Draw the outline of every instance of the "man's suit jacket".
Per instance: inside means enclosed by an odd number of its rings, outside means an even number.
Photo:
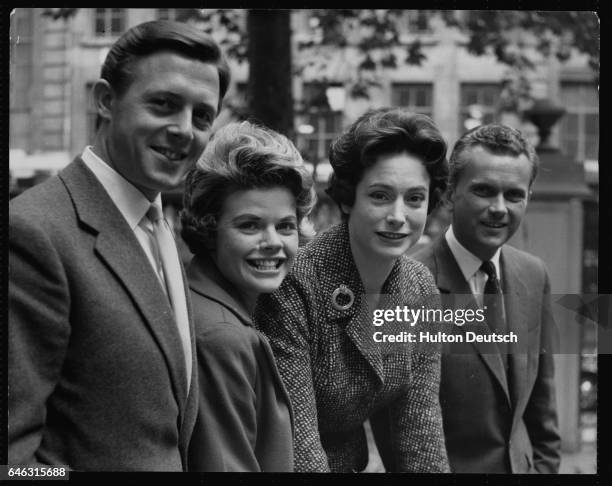
[[[182,346],[171,308],[146,255],[128,224],[92,172],[78,158],[57,175],[10,201],[9,245],[9,464],[63,464],[77,470],[161,470],[178,471],[186,469],[186,454],[197,411],[197,382],[193,325],[191,330],[194,361],[190,392],[188,396]]]
[[[509,383],[495,343],[471,343],[464,347],[447,344],[443,347],[440,398],[443,414],[447,450],[452,472],[487,473],[523,473],[532,472],[553,473],[558,471],[560,439],[558,433],[554,379],[553,350],[557,337],[550,306],[550,288],[545,266],[540,259],[508,246],[503,246],[500,255],[501,279],[508,332],[515,332],[519,342],[510,346]],[[411,257],[426,264],[433,274],[442,297],[443,307],[462,306],[477,309],[476,301],[443,235]],[[456,333],[462,333],[484,324],[467,324],[461,327],[453,326]]]

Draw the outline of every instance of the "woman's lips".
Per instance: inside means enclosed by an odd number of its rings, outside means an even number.
[[[377,234],[378,235],[384,238],[391,240],[400,240],[407,237],[409,235],[404,233],[386,232],[376,232]]]

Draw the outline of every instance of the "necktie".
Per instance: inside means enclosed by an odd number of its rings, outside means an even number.
[[[505,321],[503,311],[503,298],[499,281],[494,264],[490,261],[484,261],[480,268],[488,277],[484,290],[483,302],[486,307],[487,324],[492,332],[505,334]],[[500,349],[501,357],[507,367],[507,349],[505,343],[496,343]]]
[[[178,329],[184,353],[187,376],[187,387],[189,390],[192,367],[191,341],[190,336],[186,296],[178,253],[173,236],[162,214],[161,208],[155,205],[151,205],[146,215],[153,224],[153,233],[157,246],[162,265],[167,291]]]

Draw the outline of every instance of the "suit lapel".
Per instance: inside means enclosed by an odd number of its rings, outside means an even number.
[[[511,253],[502,249],[500,260],[500,265],[502,269],[502,284],[508,331],[514,331],[518,338],[518,343],[510,347],[511,352],[509,359],[512,396],[512,400],[516,408],[519,409],[519,400],[525,397],[524,388],[528,382],[527,378],[528,366],[528,355],[532,350],[524,347],[532,345],[528,341],[528,322],[530,303],[530,297],[527,291],[527,287],[521,278],[521,274],[518,263]]]
[[[337,230],[336,243],[329,246],[334,249],[335,258],[330,261],[328,276],[321,284],[325,299],[327,316],[330,324],[341,328],[371,368],[380,384],[384,382],[384,372],[381,351],[378,344],[372,338],[372,316],[369,311],[365,291],[351,253],[347,224],[342,224]],[[346,309],[342,309],[337,306],[337,302],[343,303],[342,296],[334,302],[334,292],[344,286],[354,295],[354,301],[351,306]]]
[[[180,339],[169,303],[147,258],[133,232],[100,183],[79,158],[59,174],[71,197],[80,221],[96,235],[95,252],[101,260],[105,262],[129,294],[143,317],[166,359],[180,411],[183,412],[187,394],[186,372]]]
[[[434,248],[434,258],[436,266],[436,281],[441,293],[450,295],[441,295],[445,308],[467,308],[478,309],[477,303],[461,270],[444,237],[443,236],[436,241]],[[489,369],[503,389],[509,403],[510,399],[507,377],[499,350],[496,343],[472,342],[472,346],[475,348],[483,362]],[[464,335],[467,330],[473,330],[473,326],[482,326],[482,324],[475,324],[471,326],[466,324],[460,328]],[[447,298],[451,302],[445,302]]]
[[[186,272],[191,290],[216,302],[234,314],[244,326],[254,327],[251,316],[238,297],[234,287],[221,273],[216,265],[208,255],[197,255],[187,266]],[[286,401],[290,404],[290,398],[283,384],[281,376],[276,364],[273,353],[268,340],[264,338],[262,342],[266,358],[275,378],[275,385]],[[292,428],[294,425],[294,417],[292,407],[288,407]]]
[[[187,272],[189,283],[189,288],[195,292],[212,300],[218,303],[229,310],[246,326],[253,327],[252,319],[247,310],[240,300],[233,285],[226,280],[210,257],[204,255],[194,256],[194,258],[187,267]]]

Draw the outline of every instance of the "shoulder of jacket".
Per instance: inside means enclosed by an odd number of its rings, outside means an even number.
[[[547,273],[547,267],[543,260],[539,257],[527,252],[508,245],[503,245],[502,251],[505,256],[505,258],[512,259],[520,265],[533,271],[535,269],[540,269],[543,273]]]
[[[9,218],[17,218],[21,217],[44,222],[48,220],[50,216],[56,216],[65,208],[68,210],[73,211],[68,192],[58,176],[52,176],[52,177],[37,185],[26,190],[9,201]]]
[[[400,259],[401,269],[409,282],[418,283],[427,286],[431,286],[435,287],[435,282],[430,270],[424,263],[408,256],[402,256]]]

